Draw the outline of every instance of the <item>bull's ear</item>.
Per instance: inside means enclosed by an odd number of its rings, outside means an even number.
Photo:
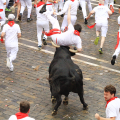
[[[77,55],[75,53],[71,52],[70,53],[71,56]]]

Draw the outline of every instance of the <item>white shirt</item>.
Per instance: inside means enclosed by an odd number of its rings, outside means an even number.
[[[66,32],[59,34],[56,35],[57,39],[57,44],[60,45],[65,46],[74,45],[78,48],[82,48],[81,41],[81,40],[80,36],[74,34],[74,28],[72,24],[71,23],[68,27],[68,30]]]
[[[15,115],[11,115],[9,119],[8,120],[19,120],[17,119],[17,117]],[[24,117],[26,118],[18,119],[21,120],[35,120],[35,119],[30,117]]]
[[[5,46],[8,47],[18,47],[18,33],[22,33],[21,32],[20,28],[18,24],[14,24],[11,28],[8,24],[5,24],[2,31],[3,32],[5,33]]]
[[[7,1],[5,0],[0,0],[0,9],[4,9],[5,8],[4,3]]]
[[[111,102],[108,103],[106,110],[106,118],[115,117],[117,118],[114,120],[120,120],[120,99],[119,98],[115,98],[117,99],[111,101]]]
[[[60,15],[65,13],[67,16],[68,12],[68,9],[70,4],[71,4],[71,8],[70,11],[71,15],[77,15],[77,11],[79,4],[78,0],[76,0],[73,2],[70,0],[69,0],[65,2],[63,9],[61,12],[57,13],[57,15]]]
[[[95,12],[95,23],[102,22],[108,22],[108,15],[109,17],[108,12],[109,11],[111,10],[107,7],[102,5],[100,6],[98,6],[93,9]]]

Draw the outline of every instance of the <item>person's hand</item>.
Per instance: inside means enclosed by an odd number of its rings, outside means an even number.
[[[100,117],[98,113],[96,113],[95,116],[96,119],[99,120],[100,120]]]

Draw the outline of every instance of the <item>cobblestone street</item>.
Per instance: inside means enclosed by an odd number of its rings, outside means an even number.
[[[19,24],[22,32],[22,36],[19,40],[19,49],[18,53],[17,58],[13,63],[15,68],[13,72],[10,72],[6,65],[6,54],[5,45],[0,43],[0,103],[0,120],[6,120],[12,115],[19,111],[19,105],[20,101],[24,100],[28,100],[31,105],[29,116],[34,118],[37,120],[62,120],[60,119],[67,120],[95,120],[94,115],[98,112],[101,116],[105,117],[105,102],[104,97],[103,90],[106,85],[111,84],[115,86],[117,90],[116,96],[120,98],[120,55],[117,59],[117,63],[113,66],[111,64],[111,59],[114,52],[114,48],[117,42],[117,33],[119,28],[118,26],[117,19],[119,15],[118,10],[119,9],[115,9],[115,13],[109,17],[109,24],[108,31],[105,43],[103,49],[103,54],[99,54],[98,50],[100,45],[100,40],[98,45],[94,46],[94,39],[96,38],[95,29],[96,28],[90,29],[84,24],[83,14],[82,16],[82,11],[78,10],[77,21],[82,27],[82,31],[80,35],[82,40],[83,47],[83,51],[80,53],[78,53],[72,58],[74,62],[79,66],[83,73],[84,91],[84,97],[85,101],[88,105],[88,110],[82,110],[82,105],[77,94],[71,92],[69,96],[69,104],[66,106],[62,104],[61,105],[58,110],[58,114],[56,116],[52,116],[51,113],[53,109],[54,105],[52,105],[48,80],[48,73],[49,65],[52,61],[55,49],[50,42],[51,39],[48,39],[48,45],[43,47],[42,51],[38,51],[37,47],[36,16],[35,11],[33,7],[32,14],[33,21],[26,23],[27,10],[24,12],[22,20]],[[88,20],[88,25],[94,24],[94,16]],[[59,15],[58,19],[61,25],[63,17],[62,19]],[[119,2],[117,0],[117,4],[120,4]],[[95,1],[91,2],[95,4]],[[118,6],[115,7],[118,8]]]

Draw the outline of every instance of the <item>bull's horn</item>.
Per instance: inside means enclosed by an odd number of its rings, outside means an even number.
[[[51,40],[51,44],[55,47],[59,48],[60,46],[56,44],[52,41]]]
[[[77,53],[79,51],[77,50],[69,49],[69,51],[73,53]]]

